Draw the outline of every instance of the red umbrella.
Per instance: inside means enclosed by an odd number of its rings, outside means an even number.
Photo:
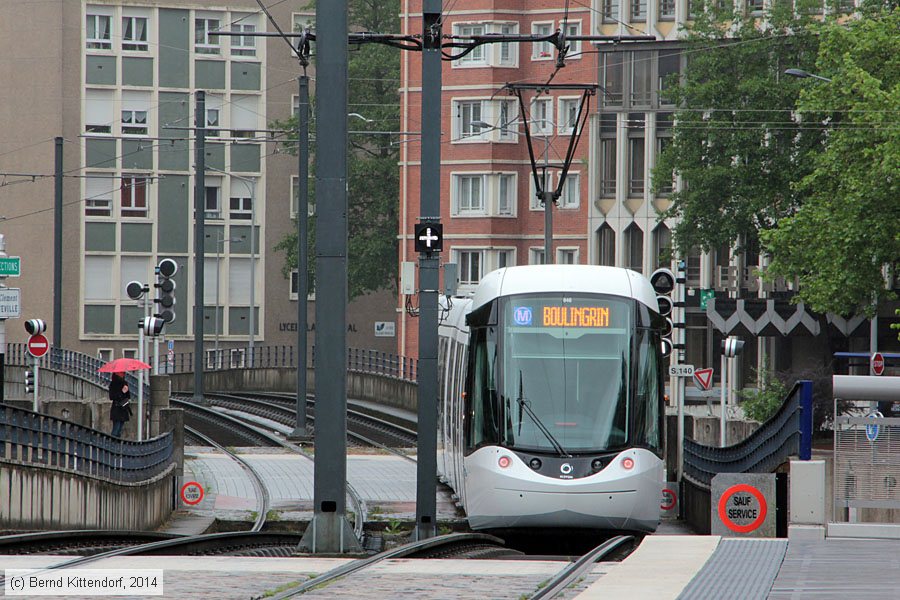
[[[118,358],[103,365],[98,371],[111,373],[144,370],[148,370],[152,367],[144,362],[131,358]]]

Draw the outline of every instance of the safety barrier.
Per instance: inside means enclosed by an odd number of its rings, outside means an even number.
[[[168,469],[173,460],[173,436],[171,432],[143,442],[130,441],[114,438],[104,433],[57,418],[5,405],[0,405],[0,460],[24,465],[50,467],[59,470],[102,478],[110,481],[131,483],[151,480]]]

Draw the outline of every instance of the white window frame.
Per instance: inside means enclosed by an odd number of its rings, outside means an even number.
[[[84,200],[85,217],[111,217],[112,215],[114,193],[115,193],[118,181],[109,174],[88,173],[85,177]],[[90,215],[88,211],[92,211]]]
[[[252,206],[253,198],[246,196],[235,196],[233,191],[229,199],[229,219],[233,220],[250,221],[253,215],[253,210]],[[236,209],[234,206],[236,199],[238,202],[238,206]]]
[[[519,44],[515,42],[502,42],[489,45],[493,46],[494,54],[492,65],[496,67],[513,68],[518,67],[519,61]],[[491,32],[506,35],[514,35],[518,34],[519,28],[519,22],[494,22],[491,27]]]
[[[150,18],[144,15],[139,15],[123,14],[122,19],[122,48],[124,52],[147,52],[149,49],[149,30]],[[141,39],[135,37],[138,27],[139,21],[143,21],[143,38]],[[131,37],[126,36],[129,28],[126,22],[130,22]]]
[[[497,141],[502,142],[517,142],[519,133],[518,124],[519,126],[518,116],[516,115],[518,106],[516,100],[496,100],[497,123],[498,129],[496,129]]]
[[[548,42],[533,42],[532,46],[531,61],[543,61],[554,60],[554,46]],[[555,30],[555,21],[546,21],[544,22],[533,22],[531,25],[531,35],[551,35]],[[550,30],[546,32],[540,31],[546,27]]]
[[[536,265],[545,264],[546,261],[539,260],[544,256],[544,247],[529,247],[529,265]]]
[[[289,300],[298,300],[299,277],[299,273],[298,269],[292,269],[289,278]],[[307,299],[314,301],[315,299],[315,291],[313,287],[314,282],[310,282],[309,286]]]
[[[256,23],[250,21],[254,20],[252,15],[242,15],[232,14],[231,32],[243,34],[238,36],[228,36],[230,39],[230,55],[236,57],[255,57],[257,52],[255,40],[255,37],[243,35],[249,33],[255,33],[257,29]]]
[[[515,247],[510,247],[506,248],[498,248],[491,251],[494,270],[506,267],[516,266],[516,251]],[[501,256],[506,256],[506,265],[501,264]]]
[[[580,203],[581,185],[580,187],[581,176],[580,172],[576,172],[568,171],[566,179],[563,185],[558,203],[560,209],[569,210],[580,208]]]
[[[223,97],[218,95],[207,94],[205,108],[206,116],[206,120],[205,124],[207,128],[206,133],[206,137],[220,137],[223,124]]]
[[[97,348],[96,352],[96,356],[98,360],[105,362],[111,361],[114,354],[114,349],[110,348]]]
[[[103,12],[95,6],[88,6],[85,22],[85,48],[88,50],[112,50],[113,18],[112,14]],[[97,33],[102,31],[101,23],[105,20],[106,26],[106,37],[97,37]],[[89,37],[89,31],[88,24],[92,19],[94,22],[94,29],[95,37]]]
[[[114,100],[113,90],[87,89],[85,93],[84,105],[85,107],[85,133],[92,135],[112,135],[112,125],[115,121]],[[100,122],[92,123],[91,120],[104,121]]]
[[[579,60],[582,56],[581,52],[582,46],[581,40],[573,40],[575,41],[567,42],[569,49],[568,53],[566,56],[566,60]],[[569,20],[565,22],[566,32],[566,36],[578,36],[582,35],[582,24],[581,20]],[[560,21],[559,26],[561,31],[563,27],[563,21]]]
[[[460,286],[473,287],[479,283],[486,273],[485,268],[485,260],[486,250],[483,248],[454,248],[453,251],[454,262],[459,266],[458,272]],[[478,256],[478,264],[475,268],[477,279],[472,279],[473,269],[471,258]]]
[[[122,358],[130,358],[137,359],[138,354],[138,350],[135,348],[123,348],[121,352],[122,352]]]
[[[557,109],[558,121],[557,132],[563,134],[567,134],[572,133],[577,122],[578,113],[581,97],[559,97]]]
[[[254,95],[236,94],[232,94],[230,106],[231,112],[230,125],[232,137],[244,137],[251,138],[255,136],[259,125],[259,110],[260,96]]]
[[[487,195],[486,174],[471,172],[451,173],[452,203],[452,216],[459,217],[475,216],[479,217],[487,215],[486,197]],[[479,206],[472,206],[472,193],[476,188],[472,186],[477,182]],[[463,198],[463,194],[468,189],[470,198]],[[466,184],[464,181],[472,183]]]
[[[232,369],[245,368],[245,362],[246,352],[244,348],[233,348],[229,350],[229,360],[230,368]]]
[[[113,283],[116,272],[114,264],[115,256],[92,254],[84,257],[83,275],[84,279],[83,296],[86,303],[105,303],[116,302],[116,290]]]
[[[516,217],[517,193],[518,188],[517,181],[517,173],[513,172],[502,172],[494,174],[492,179],[496,181],[496,207],[494,214],[501,217]],[[507,206],[503,208],[504,192],[505,187]]]
[[[221,55],[221,38],[216,34],[210,34],[210,30],[220,30],[223,19],[219,16],[196,14],[194,20],[194,49],[195,53],[209,55]],[[203,24],[202,35],[202,39],[198,39],[198,25]],[[215,42],[211,41],[211,38],[216,38]]]
[[[477,121],[485,121],[486,106],[487,102],[482,99],[454,99],[451,104],[453,112],[453,143],[478,143],[487,141],[487,130],[479,127],[472,127],[471,123]],[[474,112],[477,107],[478,117],[475,118]],[[465,127],[468,122],[470,127]]]
[[[556,249],[556,264],[573,264],[575,265],[580,264],[580,255],[579,248],[575,247],[561,247]],[[570,263],[563,260],[567,256],[572,256],[573,262]]]
[[[534,176],[529,169],[528,177],[529,179],[529,192],[530,196],[529,205],[529,210],[534,211],[544,211],[544,206],[542,202],[537,196],[537,192],[534,181]],[[553,171],[548,171],[546,177],[546,189],[555,190],[554,183],[555,179]],[[539,175],[541,171],[539,167]]]
[[[138,174],[123,174],[122,176],[119,196],[120,198],[120,216],[123,218],[147,218],[150,214],[150,180],[146,175]],[[144,202],[144,207],[136,206],[136,190],[140,189],[143,188]],[[126,185],[126,181],[131,181],[131,185]]]
[[[492,45],[484,44],[474,48],[471,52],[451,63],[453,68],[462,68],[485,67],[490,66],[487,49]],[[488,24],[483,22],[458,22],[453,24],[453,33],[457,36],[477,36],[484,35],[488,29]]]
[[[553,133],[554,115],[554,102],[552,97],[546,96],[540,96],[532,100],[530,114],[530,126],[532,135],[548,135]]]
[[[211,180],[207,176],[204,194],[204,204],[203,202],[205,217],[206,219],[219,220],[223,220],[222,211],[222,188],[221,181],[216,178]],[[208,204],[209,200],[209,189],[216,189],[216,208],[210,208]]]
[[[299,176],[291,176],[291,192],[290,215],[291,219],[296,219],[298,214],[299,200]],[[307,215],[311,217],[316,214],[316,204],[314,195],[310,194],[307,200]]]

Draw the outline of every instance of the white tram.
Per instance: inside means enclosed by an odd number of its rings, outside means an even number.
[[[485,276],[471,298],[444,298],[439,351],[442,400],[439,420],[438,469],[442,479],[454,489],[473,529],[542,528],[577,528],[652,531],[658,526],[664,474],[663,447],[663,382],[658,305],[653,288],[645,277],[630,270],[609,267],[574,265],[504,267]]]

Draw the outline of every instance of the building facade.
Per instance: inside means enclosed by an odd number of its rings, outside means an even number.
[[[149,282],[153,298],[154,267],[164,257],[177,261],[175,320],[165,327],[165,340],[173,340],[175,353],[191,352],[194,328],[194,218],[196,91],[205,91],[206,143],[203,316],[206,347],[228,349],[230,363],[240,365],[249,340],[251,294],[256,346],[297,344],[297,277],[283,275],[284,253],[273,249],[295,226],[298,159],[282,145],[286,133],[268,131],[271,123],[288,119],[297,107],[299,64],[283,38],[215,35],[221,29],[244,35],[273,29],[255,0],[169,2],[120,0],[115,2],[58,1],[52,2],[11,1],[0,4],[0,73],[6,83],[0,93],[4,134],[0,139],[0,169],[4,174],[0,197],[8,254],[22,256],[22,276],[5,284],[22,288],[23,319],[39,317],[51,322],[53,301],[53,261],[54,137],[63,138],[63,347],[106,358],[137,354],[138,321],[144,314],[143,304],[130,299],[124,290],[129,281]],[[375,336],[375,322],[394,321],[392,294],[382,292],[349,307],[349,345],[391,351],[395,341]],[[272,6],[271,15],[286,30],[309,23],[313,18],[304,0],[292,0]],[[26,333],[9,321],[8,341],[23,341]],[[314,293],[309,306],[309,323],[314,323]]]

